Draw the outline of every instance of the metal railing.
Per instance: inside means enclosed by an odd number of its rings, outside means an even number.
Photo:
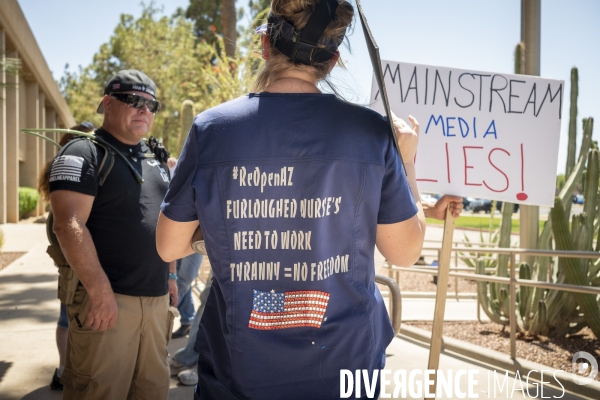
[[[600,252],[578,251],[541,250],[531,249],[509,248],[488,248],[458,247],[452,249],[452,252],[477,252],[509,255],[510,258],[509,277],[501,277],[459,272],[450,272],[449,276],[457,278],[463,278],[477,281],[503,283],[509,285],[509,304],[514,305],[510,307],[509,319],[510,329],[510,357],[516,360],[516,285],[548,289],[552,289],[576,293],[600,295],[600,287],[585,286],[539,281],[520,279],[516,279],[516,256],[534,256],[596,259],[600,258]],[[432,275],[438,275],[438,271],[431,268],[425,269],[417,267],[406,268],[393,266],[392,270],[421,273]]]
[[[489,253],[492,251],[486,251],[495,249],[493,248],[485,248],[485,252],[481,251],[482,248],[472,247],[467,248],[477,250],[471,252],[478,253],[474,256],[464,255],[460,255],[458,251],[455,252],[454,259],[454,265],[449,268],[455,271],[471,271],[474,269],[470,267],[459,267],[459,259],[469,258],[474,259],[478,259],[482,258],[487,259],[493,259],[490,257],[482,257],[481,253]],[[439,261],[441,250],[439,247],[423,247],[421,252],[433,252],[434,254],[424,254],[428,257],[434,257],[436,253]],[[421,272],[417,269],[428,270],[438,268],[434,266],[424,265],[416,265],[410,268],[410,272]],[[392,275],[392,279],[398,281],[397,276],[394,272],[398,272],[402,270],[397,267],[390,268]],[[455,276],[454,294],[456,299],[458,297],[458,278]],[[491,272],[495,271],[495,268],[486,268],[486,272]],[[462,242],[453,242],[453,244],[465,244]],[[442,241],[426,241],[428,242],[440,242]]]
[[[388,287],[390,296],[390,311],[392,326],[394,330],[395,337],[400,331],[401,325],[401,314],[402,310],[401,305],[401,292],[399,287],[396,281],[389,277],[377,274],[375,277],[375,283],[386,285]]]

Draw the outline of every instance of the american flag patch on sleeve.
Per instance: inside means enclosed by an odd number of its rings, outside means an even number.
[[[317,291],[298,291],[279,293],[273,291],[269,292],[253,290],[253,306],[248,326],[253,329],[264,330],[270,330],[303,327],[309,327],[320,328],[327,307],[330,294],[325,292]]]
[[[81,157],[69,155],[61,155],[55,159],[52,165],[49,180],[51,182],[59,180],[64,180],[76,182],[80,182],[84,159]]]

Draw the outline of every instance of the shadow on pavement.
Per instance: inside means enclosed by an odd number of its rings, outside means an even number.
[[[58,269],[56,269],[55,273],[49,274],[48,273],[32,275],[21,275],[23,274],[15,275],[3,274],[0,278],[0,284],[14,283],[25,284],[29,284],[44,283],[55,280],[58,282]],[[10,273],[16,272],[16,270],[11,268]]]
[[[5,322],[9,320],[18,319],[29,319],[44,323],[58,320],[58,312],[51,312],[44,303],[51,302],[56,300],[58,309],[57,288],[37,288],[35,291],[35,296],[28,296],[27,292],[29,292],[31,288],[24,288],[23,290],[9,294],[4,294],[0,302],[0,320]]]
[[[52,400],[54,399],[58,400],[62,399],[62,391],[54,391],[50,389],[49,385],[36,389],[22,397],[21,400],[39,400],[43,399],[46,400]]]
[[[12,365],[12,363],[10,362],[0,361],[0,381],[1,383],[4,377],[4,376],[8,370]]]

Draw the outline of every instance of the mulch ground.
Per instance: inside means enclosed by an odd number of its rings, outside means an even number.
[[[600,362],[600,344],[590,329],[586,327],[578,333],[561,338],[552,338],[543,336],[531,337],[525,337],[517,333],[516,349],[518,358],[524,359],[570,373],[572,369],[572,356],[579,351],[584,351],[592,354]],[[510,355],[510,344],[509,327],[504,328],[500,325],[492,322],[481,323],[477,321],[462,321],[458,322],[444,322],[443,335]],[[430,331],[432,330],[432,322],[409,321],[404,324]],[[595,379],[600,381],[600,373]]]
[[[3,252],[5,253],[0,253],[0,271],[26,253],[22,252]]]
[[[402,292],[435,292],[437,289],[437,285],[433,283],[433,275],[429,275],[413,272],[397,272],[397,278],[395,278],[399,285]],[[475,281],[458,278],[450,277],[448,283],[448,294],[454,293],[455,291],[456,284],[458,284],[458,293],[476,293],[477,289]]]
[[[528,337],[518,333],[516,345],[517,357],[570,373],[572,369],[572,356],[579,351],[584,351],[594,355],[600,364],[600,342],[594,335],[590,329],[586,327],[578,333],[561,338],[545,337],[546,336]],[[510,355],[510,347],[509,326],[504,328],[500,325],[492,322],[464,321],[452,322],[454,321],[444,322],[443,335]],[[402,292],[435,292],[438,288],[433,282],[433,276],[410,272],[400,272],[394,275],[391,271],[391,276],[396,279]],[[460,278],[457,280],[459,293],[476,293],[476,282]],[[409,321],[402,323],[430,331],[432,330],[432,322],[426,321]],[[455,278],[450,277],[448,287],[448,295],[454,292],[456,285]],[[381,268],[377,271],[386,275],[390,275],[390,269]],[[600,381],[600,373],[595,379]]]

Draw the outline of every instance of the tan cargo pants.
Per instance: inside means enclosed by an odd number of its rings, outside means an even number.
[[[169,310],[169,296],[151,297],[137,297],[115,294],[118,307],[117,321],[114,327],[104,332],[95,331],[85,325],[88,295],[86,291],[81,285],[75,294],[73,304],[68,306],[69,331],[66,366],[61,378],[64,387],[63,400],[92,400],[100,399],[123,400],[127,399],[144,400],[166,400],[168,396],[170,377],[168,362],[167,344],[171,334],[173,323],[173,315]]]

